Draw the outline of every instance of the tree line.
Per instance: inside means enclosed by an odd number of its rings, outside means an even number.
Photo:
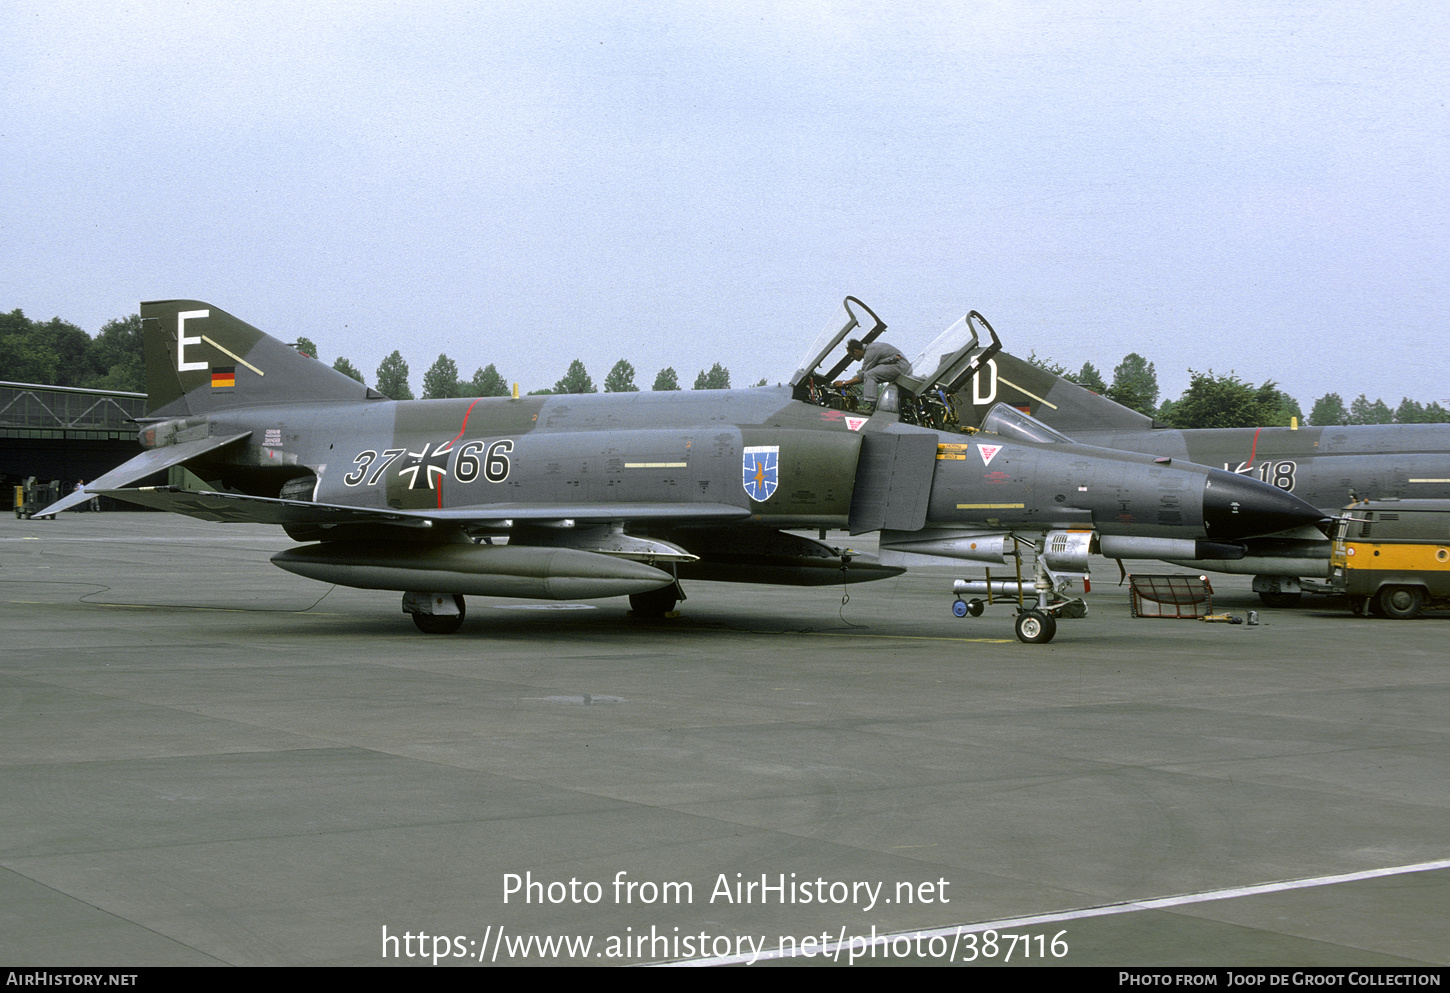
[[[477,369],[469,380],[462,379],[456,362],[445,354],[440,355],[423,375],[421,399],[509,396],[512,392],[510,385],[493,364]],[[395,401],[416,399],[409,381],[409,364],[396,349],[377,368],[374,389]],[[552,387],[527,391],[529,395],[587,394],[600,392],[582,360],[574,359],[566,372]],[[605,377],[603,391],[607,393],[639,392],[641,388],[635,383],[635,368],[626,360],[620,359]],[[729,370],[717,362],[708,371],[701,370],[692,387],[697,390],[731,388]],[[675,368],[667,367],[659,371],[651,388],[655,391],[677,391],[682,389]],[[333,364],[334,369],[364,383],[363,376],[349,360],[340,356]],[[306,339],[298,339],[299,350],[316,358],[316,348]]]
[[[139,315],[108,321],[94,338],[78,327],[57,317],[45,322],[31,321],[18,309],[8,313],[0,313],[0,379],[37,384],[142,393],[146,390],[144,356]]]
[[[1437,402],[1421,403],[1405,397],[1395,409],[1380,399],[1371,401],[1362,393],[1347,405],[1339,393],[1328,393],[1316,401],[1306,419],[1297,400],[1280,390],[1272,379],[1256,387],[1231,372],[1226,375],[1189,370],[1190,386],[1176,399],[1159,400],[1160,392],[1154,365],[1138,353],[1129,353],[1114,369],[1111,383],[1105,383],[1101,373],[1088,361],[1076,373],[1049,359],[1039,359],[1034,352],[1027,360],[1034,365],[1171,426],[1179,429],[1287,426],[1294,420],[1314,426],[1407,423],[1450,423],[1450,411]]]
[[[1190,386],[1176,399],[1161,399],[1154,364],[1137,353],[1130,353],[1114,368],[1111,383],[1088,361],[1076,372],[1033,353],[1028,362],[1177,428],[1287,426],[1292,418],[1316,426],[1349,424],[1450,423],[1450,412],[1438,402],[1421,403],[1406,397],[1393,409],[1381,399],[1369,400],[1364,392],[1347,404],[1339,393],[1328,393],[1315,401],[1306,419],[1298,402],[1269,380],[1255,387],[1231,372],[1225,375],[1189,370]],[[18,309],[0,315],[0,379],[51,385],[135,392],[146,391],[144,352],[139,314],[108,321],[94,338],[80,328],[57,317],[43,322],[31,321]],[[455,361],[442,353],[423,376],[421,398],[510,396],[511,385],[493,364],[477,369],[469,379],[462,379]],[[396,349],[376,368],[374,388],[391,399],[414,399],[407,360]],[[599,393],[583,362],[576,358],[553,387],[530,391],[530,395]],[[603,392],[639,392],[633,365],[621,358],[603,381]],[[693,389],[730,389],[730,371],[718,362],[695,377]],[[682,390],[677,371],[669,367],[659,370],[650,389],[656,391]],[[339,356],[331,367],[361,383],[364,375],[347,358]],[[316,359],[319,349],[304,336],[293,347]]]
[[[107,322],[94,338],[77,326],[57,317],[44,322],[32,321],[20,309],[0,314],[0,380],[126,392],[146,392],[144,349],[139,313]],[[456,362],[442,353],[423,376],[421,398],[510,396],[511,385],[493,364],[477,369],[470,379],[461,379]],[[382,361],[375,373],[374,389],[392,399],[414,399],[406,360],[397,349]],[[576,359],[553,387],[530,391],[531,395],[599,392],[582,361]],[[635,368],[622,358],[604,379],[604,392],[636,392]],[[730,389],[730,371],[717,362],[708,370],[699,371],[693,389]],[[660,369],[651,388],[656,391],[682,389],[675,368]],[[365,384],[363,373],[347,358],[338,356],[331,368]],[[318,348],[308,337],[300,337],[292,346],[310,357],[318,358]]]

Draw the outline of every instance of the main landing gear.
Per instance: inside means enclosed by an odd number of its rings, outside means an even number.
[[[686,597],[680,585],[677,581],[670,585],[642,593],[629,595],[631,616],[638,619],[656,619],[666,617],[674,611],[675,606]]]
[[[466,613],[464,597],[458,594],[419,592],[408,592],[403,595],[402,610],[411,615],[416,627],[422,632],[428,634],[451,634],[457,632],[462,626]]]
[[[462,594],[414,591],[402,594],[402,610],[410,615],[418,630],[427,634],[452,634],[461,629],[466,616],[466,604]],[[669,615],[685,594],[676,583],[665,587],[639,594],[631,594],[629,599],[633,616],[637,618],[661,618]]]

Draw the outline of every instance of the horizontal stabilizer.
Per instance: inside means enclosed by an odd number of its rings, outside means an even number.
[[[146,451],[86,485],[83,491],[71,494],[33,516],[47,517],[83,504],[97,495],[115,496],[114,490],[125,487],[163,470],[247,438],[251,431],[227,436],[204,438]]]
[[[334,524],[385,523],[404,524],[416,517],[421,525],[421,515],[236,494],[185,490],[174,487],[144,487],[102,490],[100,494],[135,504],[216,522],[278,524]]]

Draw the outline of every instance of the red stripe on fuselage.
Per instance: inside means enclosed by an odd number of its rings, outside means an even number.
[[[462,437],[466,429],[467,421],[472,411],[478,401],[476,397],[466,411],[459,432],[450,443],[450,446],[456,444]],[[441,477],[438,488],[437,503],[437,508],[441,510],[443,506],[442,479]]]

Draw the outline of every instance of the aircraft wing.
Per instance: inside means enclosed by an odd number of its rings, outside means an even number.
[[[145,451],[86,485],[82,491],[67,496],[36,513],[34,517],[49,517],[87,502],[97,495],[115,495],[112,491],[132,484],[151,475],[207,453],[246,439],[252,431],[231,435],[199,439]]]
[[[744,508],[721,504],[663,503],[573,504],[528,504],[506,503],[433,510],[386,510],[207,491],[191,491],[168,487],[101,489],[100,494],[128,502],[211,521],[296,525],[334,525],[376,523],[423,527],[439,521],[464,525],[498,526],[505,521],[652,521],[674,523],[718,523],[749,518],[750,512]]]

